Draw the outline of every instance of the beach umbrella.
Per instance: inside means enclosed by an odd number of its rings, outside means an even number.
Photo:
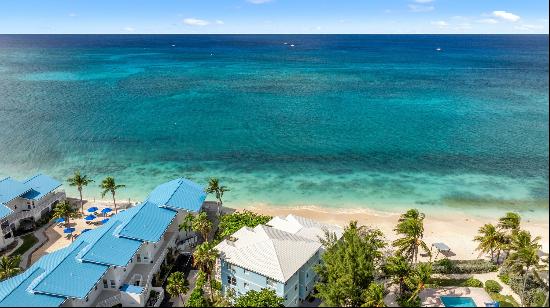
[[[98,211],[98,208],[94,206],[95,207],[91,207],[87,209],[87,212],[92,213]]]
[[[93,230],[91,229],[84,229],[84,231],[83,229],[81,233],[83,233]]]
[[[101,212],[102,213],[104,214],[108,213],[112,211],[112,209],[107,207],[107,208],[102,209]]]
[[[109,221],[108,217],[107,219],[104,219],[100,222],[103,224],[107,223]]]
[[[59,219],[58,217],[55,221],[56,223],[60,223],[65,222],[65,219],[61,217]]]
[[[74,232],[75,230],[75,228],[67,227],[69,228],[65,228],[63,232],[66,234],[69,234]]]
[[[97,217],[94,215],[89,215],[84,218],[86,221],[91,221],[95,219]]]

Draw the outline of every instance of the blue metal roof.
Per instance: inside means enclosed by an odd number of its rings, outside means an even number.
[[[53,307],[60,306],[65,301],[65,297],[60,297],[41,294],[32,294],[26,290],[30,283],[39,276],[44,273],[44,270],[39,268],[28,269],[24,274],[13,277],[1,283],[4,284],[11,285],[11,288],[2,288],[2,290],[10,290],[10,292],[5,294],[0,295],[1,298],[0,303],[0,307]]]
[[[118,235],[128,238],[151,242],[158,242],[178,212],[168,209],[160,208],[155,204],[151,202],[147,202],[135,207],[139,207],[132,217],[124,224],[121,227]]]
[[[0,181],[0,204],[3,203],[5,204],[22,195],[31,190],[31,188],[24,184],[12,179],[8,177]]]
[[[120,237],[113,236],[114,230],[122,223],[117,220],[112,220],[109,223],[101,228],[106,230],[95,242],[89,245],[89,249],[84,249],[81,253],[81,260],[92,262],[116,266],[126,266],[140,247],[142,243],[141,241]]]
[[[70,254],[65,257],[55,268],[45,273],[45,277],[37,283],[33,289],[34,291],[53,295],[80,298],[84,298],[88,293],[101,278],[110,266],[108,266],[92,263],[77,261],[76,256],[79,252],[87,244],[81,241],[71,245],[74,246]]]
[[[60,182],[46,175],[38,174],[22,182],[32,189],[21,197],[32,200],[38,200],[47,194],[53,191],[61,186]]]
[[[0,204],[0,219],[1,219],[7,216],[13,212],[10,208],[5,205],[1,203]]]
[[[177,210],[186,210],[196,212],[200,210],[205,199],[206,195],[202,187],[191,181],[184,178],[180,178],[160,185],[153,190],[149,195],[148,200],[159,205]]]
[[[82,234],[70,245],[42,257],[25,272],[4,281],[0,282],[0,307],[7,306],[58,306],[62,304],[65,298],[84,298],[108,269],[109,265],[120,266],[126,266],[143,241],[158,242],[177,214],[175,210],[171,209],[148,200],[144,203],[123,211],[112,217],[109,222],[100,227]],[[194,190],[199,186],[195,184],[189,185],[188,180],[179,179],[171,197],[167,199],[167,203],[170,207],[186,209],[179,200],[178,190]],[[28,179],[29,183],[41,183],[45,185],[35,185],[37,193],[54,188],[54,183],[41,175]],[[131,293],[143,291],[133,286],[126,286],[123,291]],[[5,188],[19,187],[11,180],[3,184]],[[181,191],[181,196],[190,196],[197,192],[187,194]],[[156,188],[157,192],[163,189]],[[178,204],[183,207],[174,206]]]

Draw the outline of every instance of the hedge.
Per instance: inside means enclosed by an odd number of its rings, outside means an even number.
[[[499,293],[502,289],[502,287],[497,281],[493,280],[487,280],[485,283],[485,290],[490,293]]]
[[[479,288],[483,288],[483,282],[477,279],[473,278],[469,278],[464,282],[463,286],[468,287]]]
[[[432,269],[433,273],[442,274],[467,274],[482,273],[495,272],[498,270],[498,266],[489,261],[485,260],[457,260],[441,259],[441,260],[434,262]]]

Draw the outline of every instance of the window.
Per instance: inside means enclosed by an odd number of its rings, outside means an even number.
[[[105,279],[103,279],[103,286],[104,288],[108,288],[108,281]]]
[[[116,288],[116,284],[115,280],[110,280],[111,288]]]
[[[88,302],[89,299],[87,295],[85,298],[86,303],[87,302]]]
[[[244,284],[244,288],[248,290],[250,288],[248,283],[245,282]]]
[[[297,283],[294,287],[294,291],[296,291],[298,289],[298,285]]]
[[[248,271],[245,269],[243,269],[243,271],[245,275],[249,275],[249,271]]]
[[[141,262],[141,254],[137,254],[136,257],[138,263]]]
[[[266,278],[266,284],[268,287],[275,288],[277,287],[277,283],[276,281],[269,278]]]
[[[229,285],[236,286],[237,282],[236,284],[236,278],[232,276],[227,276],[227,282]]]

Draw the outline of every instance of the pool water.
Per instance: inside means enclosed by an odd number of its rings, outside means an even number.
[[[462,297],[443,296],[441,299],[445,307],[476,307],[475,303],[471,297]]]

